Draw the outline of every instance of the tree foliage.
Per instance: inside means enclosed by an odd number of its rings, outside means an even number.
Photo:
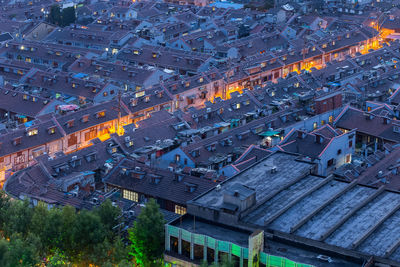
[[[92,211],[84,210],[77,212],[73,207],[53,208],[49,209],[46,205],[40,203],[34,207],[30,206],[28,201],[11,200],[0,191],[0,229],[4,230],[0,233],[0,266],[35,266],[44,262],[48,266],[70,266],[74,265],[85,266],[92,264],[103,266],[113,266],[117,265],[129,266],[129,248],[123,241],[121,236],[113,230],[114,226],[119,223],[117,219],[120,215],[120,209],[112,205],[109,199]]]
[[[62,27],[67,26],[76,21],[75,9],[76,8],[72,7],[65,8],[61,10],[60,6],[56,5],[52,5],[54,6],[51,6],[48,18],[49,22],[57,25]]]
[[[160,262],[164,249],[164,219],[155,200],[151,199],[141,211],[135,223],[133,228],[129,230],[129,238],[132,244],[131,247],[131,255],[135,258],[137,263],[141,266],[151,266]]]

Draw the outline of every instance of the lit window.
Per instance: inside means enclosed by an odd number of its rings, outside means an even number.
[[[138,55],[139,53],[139,51],[138,50],[135,50],[134,49],[133,54]]]
[[[333,116],[331,116],[333,115],[329,116],[329,123],[332,123],[333,121]]]
[[[202,83],[204,79],[202,78],[204,77],[200,77],[199,80],[200,83]]]
[[[28,136],[33,136],[38,134],[38,129],[34,128],[36,129],[30,129],[28,132]]]
[[[313,129],[316,129],[318,125],[317,126],[317,122],[314,122],[313,125]]]
[[[100,118],[105,117],[105,111],[102,111],[98,112],[96,116],[98,117],[96,118]]]
[[[135,95],[136,99],[137,98],[141,97],[145,95],[145,91],[140,91],[142,92],[137,92]]]
[[[236,109],[240,109],[240,103],[237,103],[236,105]]]
[[[138,193],[128,190],[125,190],[124,188],[123,193],[123,198],[136,202],[138,202]]]
[[[186,214],[186,208],[178,205],[175,205],[175,213],[178,214],[182,215]]]
[[[50,134],[54,134],[56,130],[56,128],[55,127],[51,127],[48,129],[48,133]]]

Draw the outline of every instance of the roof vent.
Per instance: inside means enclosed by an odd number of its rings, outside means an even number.
[[[271,174],[273,174],[277,172],[277,167],[275,166],[274,165],[271,169]]]

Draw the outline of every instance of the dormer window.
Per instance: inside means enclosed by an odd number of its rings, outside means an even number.
[[[66,124],[68,128],[70,128],[74,126],[74,120],[69,120],[69,122],[68,120]]]
[[[192,151],[191,152],[192,157],[196,157],[200,156],[200,149],[196,149]]]
[[[54,125],[53,127],[49,127],[47,131],[49,135],[50,134],[54,134],[56,132],[56,128]]]
[[[100,118],[105,117],[105,111],[104,110],[102,111],[98,111],[100,112],[96,113],[96,118]]]
[[[217,147],[217,143],[215,142],[211,144],[210,143],[207,147],[206,145],[206,149],[210,152],[215,151]]]
[[[38,134],[38,129],[36,128],[32,128],[34,129],[29,129],[27,133],[28,136],[33,136]]]
[[[17,137],[13,139],[13,145],[18,146],[16,145],[20,145],[22,141],[22,137]]]
[[[196,184],[189,183],[185,183],[186,187],[186,191],[192,193],[196,190],[197,186]]]
[[[231,146],[233,143],[230,137],[229,137],[227,138],[226,138],[222,140],[221,141],[221,145],[224,146]]]
[[[89,115],[83,115],[81,119],[82,122],[85,123],[89,121]]]
[[[91,153],[90,153],[86,155],[85,156],[86,161],[89,162],[95,161],[97,158],[97,152],[93,152]]]
[[[148,175],[151,177],[151,183],[154,184],[159,184],[162,178],[161,176],[153,174]]]

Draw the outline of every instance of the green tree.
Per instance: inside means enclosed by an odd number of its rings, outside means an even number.
[[[75,255],[74,237],[75,225],[77,217],[76,211],[74,207],[70,206],[64,206],[61,211],[61,227],[62,231],[60,233],[60,237],[61,243],[59,247],[60,249],[70,256]]]
[[[114,237],[113,236],[113,227],[119,224],[118,218],[121,214],[121,210],[117,207],[113,207],[111,200],[107,199],[106,201],[102,203],[99,207],[94,210],[95,212],[99,217],[106,230],[108,231],[107,236],[110,238]]]
[[[19,233],[25,238],[30,230],[31,223],[31,219],[33,214],[33,209],[29,205],[29,200],[23,201],[11,201],[11,205],[9,207],[5,212],[5,221],[3,227],[5,235],[9,238],[12,234]]]
[[[5,257],[4,266],[16,267],[17,266],[34,266],[40,263],[40,257],[38,252],[37,247],[40,243],[40,239],[36,236],[30,234],[25,241],[20,235],[13,235],[10,239],[9,247]]]
[[[76,18],[75,12],[75,8],[73,7],[67,7],[69,8],[64,8],[61,13],[61,22],[60,26],[66,26],[70,25],[70,24],[75,22]]]
[[[151,199],[141,211],[134,224],[133,228],[129,229],[129,238],[131,242],[131,254],[140,266],[150,266],[156,262],[160,262],[164,249],[164,226],[165,222],[158,205],[154,199]]]
[[[11,204],[10,201],[9,197],[6,195],[4,191],[0,190],[0,225],[1,229],[4,229],[4,227],[3,227],[6,222],[7,218],[8,210]]]
[[[93,257],[94,252],[99,249],[100,243],[103,243],[106,236],[105,234],[104,227],[101,222],[99,216],[92,212],[87,210],[81,210],[78,214],[76,218],[72,235],[73,237],[73,242],[76,253],[77,258],[76,259],[84,264],[92,263]]]
[[[56,5],[52,5],[54,6],[51,6],[49,14],[48,19],[49,22],[57,25],[62,27],[67,26],[76,21],[75,9],[76,8],[72,7],[65,8],[61,10],[60,6]]]
[[[52,5],[50,8],[50,10],[48,18],[49,22],[54,24],[59,25],[61,24],[61,11],[59,6],[57,5]]]

